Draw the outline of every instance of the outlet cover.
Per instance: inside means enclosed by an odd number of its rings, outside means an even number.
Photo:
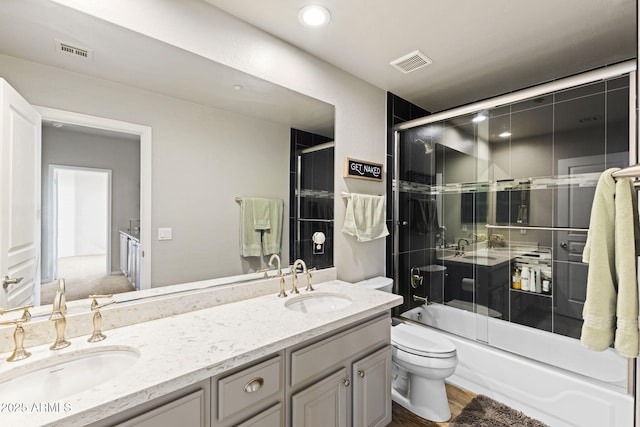
[[[172,228],[158,228],[158,240],[171,240],[172,238]]]

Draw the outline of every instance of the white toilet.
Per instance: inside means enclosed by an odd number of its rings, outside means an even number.
[[[453,343],[442,335],[426,327],[405,323],[400,323],[391,327],[392,360],[393,366],[392,399],[396,402],[417,415],[435,422],[442,422],[447,421],[452,417],[447,398],[445,386],[445,379],[453,374],[457,365],[456,347]],[[392,293],[393,279],[382,277],[376,277],[357,283],[363,286]]]
[[[393,400],[417,415],[429,420],[437,422],[448,421],[451,417],[451,413],[447,398],[445,386],[445,379],[453,374],[457,365],[457,357],[455,345],[443,336],[425,327],[404,323],[399,323],[391,328],[391,335],[393,370],[392,395]]]

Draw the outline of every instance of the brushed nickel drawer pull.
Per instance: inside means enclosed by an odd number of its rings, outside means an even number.
[[[258,391],[263,386],[264,382],[263,378],[255,378],[250,381],[244,386],[244,391],[248,393],[252,393]]]
[[[363,370],[359,370],[357,373],[359,374],[357,375],[361,378],[364,378],[365,376],[365,372]]]
[[[350,385],[350,380],[348,378],[344,378],[346,379],[342,379],[344,380],[342,381],[345,387],[349,387]]]

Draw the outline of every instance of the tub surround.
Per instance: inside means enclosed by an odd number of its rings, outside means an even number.
[[[172,298],[173,305],[161,300],[155,302],[156,315],[165,317],[114,329],[106,325],[118,306],[104,310],[106,340],[96,344],[86,343],[87,333],[70,340],[73,344],[63,351],[49,351],[49,343],[31,348],[32,356],[27,360],[16,363],[0,362],[0,380],[16,369],[23,369],[53,356],[105,346],[124,346],[136,349],[140,354],[138,361],[129,369],[107,382],[63,400],[71,411],[11,413],[0,414],[4,425],[49,425],[63,421],[66,426],[83,425],[107,417],[247,363],[383,312],[402,303],[402,297],[392,294],[372,290],[337,280],[320,283],[316,280],[316,289],[321,292],[339,293],[351,299],[353,303],[340,310],[323,313],[301,313],[285,308],[284,303],[291,298],[278,298],[276,294],[278,282],[234,285]],[[176,308],[185,297],[193,297],[197,300],[209,300],[210,308],[194,309],[186,313],[161,312],[168,307]],[[135,316],[144,311],[146,316],[155,309],[146,306],[131,310],[129,314]],[[252,293],[266,293],[266,295],[250,297]],[[246,289],[249,285],[256,286],[255,290]],[[88,330],[92,323],[87,320]]]

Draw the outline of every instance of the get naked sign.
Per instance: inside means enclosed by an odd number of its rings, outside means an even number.
[[[383,166],[382,164],[367,162],[350,158],[345,158],[343,172],[343,177],[363,179],[378,181],[382,181]]]

